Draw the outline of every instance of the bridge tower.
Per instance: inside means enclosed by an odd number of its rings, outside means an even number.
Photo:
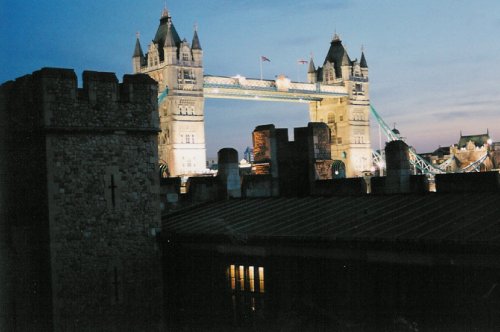
[[[369,171],[372,165],[369,118],[370,110],[368,68],[364,52],[362,51],[360,60],[351,60],[339,37],[336,33],[331,42],[330,48],[322,66],[316,69],[312,58],[308,70],[308,79],[310,83],[320,83],[329,85],[344,86],[347,92],[348,97],[328,98],[310,103],[310,121],[327,123],[331,131],[331,155],[336,164],[345,167],[345,176],[350,177],[362,176],[364,171]]]
[[[191,44],[185,39],[181,40],[173,24],[169,11],[164,8],[156,34],[145,55],[143,54],[138,35],[132,60],[134,73],[146,73],[158,82],[160,98],[159,109],[161,131],[158,138],[159,158],[161,163],[167,164],[170,175],[174,176],[195,174],[203,172],[206,168],[206,155],[204,125],[203,67],[203,54],[196,27]]]

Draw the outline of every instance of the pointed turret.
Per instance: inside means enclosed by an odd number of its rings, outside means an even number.
[[[315,73],[316,71],[314,62],[312,56],[309,63],[308,72],[309,73]]]
[[[137,36],[136,41],[135,47],[133,55],[133,57],[137,57],[144,58],[144,56],[141,45],[140,44],[139,36]]]
[[[180,38],[177,33],[173,24],[171,18],[167,13],[166,19],[167,17],[165,33],[163,36],[160,36],[160,43],[163,37],[164,41],[162,47],[164,58],[165,63],[168,64],[175,63],[178,58],[178,49],[181,43]]]
[[[316,83],[317,81],[317,75],[315,65],[312,56],[311,57],[309,63],[308,71],[307,75],[309,83]]]
[[[201,46],[197,32],[197,28],[195,27],[192,43],[192,50],[200,50],[202,49]]]
[[[362,51],[360,63],[360,67],[363,68],[368,68],[368,67],[365,56],[363,51]]]
[[[156,44],[159,52],[160,61],[164,61],[164,47],[178,47],[181,41],[181,40],[173,24],[169,11],[165,8],[162,13],[162,17],[160,19],[160,24],[158,28],[155,36],[152,43]]]
[[[132,59],[133,63],[133,67],[134,73],[136,73],[140,72],[141,67],[144,63],[144,56],[140,43],[139,39],[139,35],[137,34],[136,42],[134,51]]]
[[[352,63],[343,45],[339,35],[335,33],[335,34],[332,40],[330,48],[324,62],[324,64],[328,62],[333,63],[335,67],[335,71],[336,77],[341,77],[344,79],[348,79],[349,74],[350,70],[349,68],[352,64]]]
[[[168,47],[176,47],[178,46],[175,40],[173,33],[172,24],[170,20],[167,24],[167,28],[166,35],[165,35],[163,47],[167,48]]]
[[[363,76],[363,77],[368,78],[368,67],[364,52],[364,48],[362,46],[362,51],[360,63],[361,72]]]
[[[196,24],[194,27],[194,31],[192,43],[191,47],[193,58],[194,61],[199,65],[203,64],[202,63],[203,52],[201,46],[198,35],[197,31],[198,29]]]

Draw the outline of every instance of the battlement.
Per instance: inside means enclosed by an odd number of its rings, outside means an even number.
[[[77,78],[74,70],[61,68],[50,68],[46,67],[33,73],[33,77],[35,81],[41,81],[46,87],[45,92],[52,96],[65,96],[80,100],[87,100],[93,102],[108,102],[112,101],[135,102],[141,102],[148,101],[153,95],[156,103],[157,93],[157,83],[146,74],[124,75],[123,79],[123,83],[119,83],[115,73],[109,72],[85,71],[82,73],[83,88],[77,88]],[[50,89],[56,86],[60,89]]]
[[[13,93],[10,99],[23,99],[16,102],[23,104],[26,112],[33,112],[31,116],[41,116],[39,123],[48,128],[122,128],[151,129],[158,130],[159,123],[157,109],[157,100],[158,90],[157,83],[147,75],[143,74],[129,75],[124,75],[123,83],[119,83],[115,74],[108,72],[84,71],[82,77],[82,88],[78,88],[77,77],[73,69],[53,68],[42,68],[31,75],[27,75],[18,79],[14,82],[5,83],[1,88],[14,91],[22,89],[25,94]],[[41,111],[35,112],[35,108]]]

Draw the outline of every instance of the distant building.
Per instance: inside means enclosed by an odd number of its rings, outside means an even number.
[[[460,134],[459,142],[449,147],[440,147],[431,153],[423,153],[421,156],[437,167],[448,173],[479,171],[488,171],[499,168],[499,164],[497,160],[498,153],[495,152],[495,148],[499,143],[493,143],[488,131],[484,134],[474,135],[464,135]]]
[[[456,159],[456,169],[462,169],[475,168],[480,171],[489,171],[495,168],[489,154],[492,143],[488,130],[485,134],[475,135],[461,135],[458,143],[450,148],[450,152]],[[479,164],[476,167],[475,164]]]
[[[450,147],[441,147],[441,146],[432,152],[419,154],[433,166],[438,166],[440,165],[447,160],[451,158],[450,149]],[[451,171],[451,168],[448,170]]]
[[[500,142],[493,142],[491,148],[491,156],[493,163],[495,169],[498,170],[500,169]]]
[[[248,163],[252,164],[254,161],[254,151],[253,147],[247,147],[244,152],[244,156],[243,157]]]
[[[145,73],[158,82],[160,126],[161,130],[158,139],[158,145],[160,161],[167,164],[171,176],[205,173],[206,167],[206,156],[204,122],[203,71],[203,53],[196,29],[195,30],[191,44],[185,39],[181,40],[175,28],[169,12],[165,9],[162,14],[156,34],[148,48],[148,52],[144,55],[138,36],[132,59],[134,73]]]
[[[217,158],[213,157],[207,157],[206,162],[206,168],[210,170],[217,170]]]
[[[324,84],[345,86],[349,97],[329,98],[319,102],[310,102],[310,122],[323,122],[329,125],[331,133],[331,156],[339,170],[345,170],[346,177],[353,177],[362,176],[364,172],[370,171],[372,164],[372,159],[370,139],[370,127],[369,122],[370,112],[368,65],[363,51],[360,60],[351,60],[339,36],[335,34],[330,44],[329,50],[322,65],[316,68],[313,59],[310,60],[308,72],[308,82],[313,83],[320,82]]]

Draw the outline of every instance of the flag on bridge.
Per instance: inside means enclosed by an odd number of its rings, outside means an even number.
[[[270,59],[265,56],[260,56],[260,79],[262,80],[263,78],[262,63],[266,61],[269,62],[271,62]]]

